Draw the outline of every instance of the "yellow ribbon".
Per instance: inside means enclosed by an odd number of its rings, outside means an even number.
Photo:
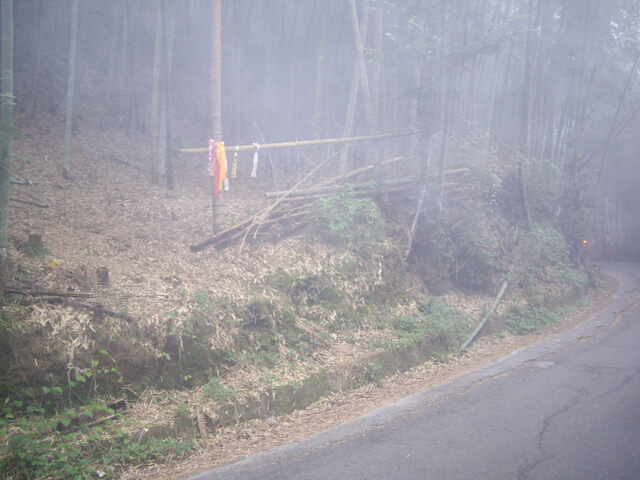
[[[232,164],[231,174],[231,178],[236,178],[237,173],[238,153],[239,148],[236,144],[235,149],[234,156]]]

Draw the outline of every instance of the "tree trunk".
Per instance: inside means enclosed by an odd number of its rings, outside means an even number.
[[[374,135],[376,131],[375,119],[371,99],[371,94],[366,66],[366,62],[364,52],[364,43],[361,35],[356,5],[355,0],[351,0],[350,4],[351,22],[353,36],[356,52],[356,58],[358,65],[360,80],[360,86],[362,90],[366,121],[369,135]]]
[[[154,51],[153,73],[152,86],[152,104],[150,124],[151,128],[151,158],[150,167],[151,181],[153,185],[159,185],[159,170],[158,166],[159,158],[159,103],[160,81],[160,74],[162,54],[162,37],[163,27],[162,20],[164,3],[157,3],[156,25]]]
[[[174,190],[175,184],[174,167],[172,153],[172,110],[171,105],[172,67],[173,35],[175,24],[175,14],[173,17],[173,23],[169,26],[169,2],[165,0],[163,3],[163,19],[164,43],[163,47],[164,53],[163,69],[164,85],[163,91],[164,105],[163,111],[164,113],[164,121],[162,133],[164,141],[163,143],[164,149],[163,154],[165,161],[166,189]]]
[[[487,151],[489,151],[493,141],[497,135],[498,131],[499,89],[499,84],[501,59],[505,53],[496,56],[495,61],[493,86],[490,103],[490,113],[488,122],[489,128],[487,143]],[[505,6],[504,15],[500,15],[498,1],[496,4],[496,11],[494,17],[499,19],[500,32],[504,32],[504,26],[508,23],[511,10],[511,0],[508,0]],[[504,63],[505,67],[503,71],[507,72],[513,50],[513,43],[509,41],[509,53]],[[502,92],[506,87],[506,80],[507,74],[505,73],[505,81]]]
[[[126,100],[129,96],[127,91],[125,93],[126,81],[129,63],[128,59],[130,55],[129,48],[129,39],[130,13],[129,0],[122,0],[123,20],[123,26],[121,44],[121,50],[120,54],[121,58],[121,63],[118,82],[118,97],[119,101],[118,106],[118,122],[121,126],[125,125]]]
[[[381,85],[383,58],[383,16],[384,0],[377,0],[373,18],[373,53],[371,79],[371,98],[372,112],[374,124],[377,129],[379,117],[379,109],[381,89]],[[378,132],[372,132],[369,134],[374,134]]]
[[[0,148],[0,291],[4,290],[6,265],[9,209],[9,180],[11,149],[11,132],[13,128],[13,45],[14,41],[13,22],[13,0],[2,0],[0,8],[2,35],[2,45],[0,69],[2,99],[0,117],[1,137]]]
[[[441,95],[441,118],[440,129],[441,133],[438,163],[438,180],[439,184],[437,201],[438,217],[438,223],[442,215],[444,196],[444,173],[446,165],[447,147],[447,143],[449,132],[451,113],[451,101],[455,70],[452,65],[447,66],[445,59],[446,54],[445,35],[443,35],[441,40],[439,61],[440,65],[441,79],[440,91]],[[446,12],[443,12],[442,22],[443,32],[446,31]]]
[[[65,131],[64,144],[63,171],[63,177],[70,180],[70,170],[69,161],[70,155],[73,120],[73,105],[75,93],[75,79],[78,27],[78,20],[79,0],[72,0],[72,7],[71,30],[71,36],[69,54],[69,61],[66,104]]]
[[[113,106],[116,102],[117,91],[116,72],[117,71],[116,64],[117,51],[118,47],[119,31],[120,10],[119,5],[110,10],[109,21],[112,33],[110,38],[109,55],[109,59],[107,73],[106,91],[105,100],[102,106],[102,116],[100,120],[100,126],[103,128],[112,123],[116,112]]]
[[[411,90],[408,115],[409,119],[409,131],[414,132],[418,132],[420,123],[419,112],[420,101],[422,100],[422,92],[421,88],[422,82],[422,67],[421,63],[418,59],[414,59],[412,63],[411,76]],[[418,150],[420,139],[419,135],[415,135],[410,138],[410,151],[412,154]]]
[[[221,77],[221,0],[212,0],[211,70],[210,75],[211,86],[210,107],[212,138],[218,141],[222,141]],[[223,231],[225,227],[224,213],[224,193],[220,191],[217,197],[212,194],[213,224],[213,234]]]
[[[355,59],[354,64],[348,102],[345,117],[345,121],[343,131],[343,138],[348,138],[352,136],[353,132],[353,126],[355,118],[355,114],[360,84],[358,61]],[[362,20],[359,28],[362,41],[366,38],[370,0],[364,0],[363,5]],[[348,159],[349,147],[347,144],[340,154],[338,165],[338,172],[343,173],[348,170]]]
[[[42,65],[42,55],[43,37],[42,32],[44,28],[44,17],[45,19],[44,10],[44,4],[43,0],[40,0],[36,6],[37,17],[38,17],[37,23],[38,25],[36,41],[37,44],[35,58],[35,64],[33,68],[33,80],[31,105],[30,109],[29,116],[32,120],[35,116],[40,89],[40,85]]]
[[[525,44],[525,54],[522,86],[521,91],[520,120],[520,147],[525,158],[530,154],[530,141],[531,89],[533,55],[534,27],[534,6],[535,0],[528,0],[528,13],[527,32]],[[531,216],[528,201],[527,189],[524,165],[524,157],[518,161],[518,175],[523,215],[527,228],[531,227]]]
[[[441,217],[444,204],[444,183],[446,166],[447,150],[447,141],[448,139],[451,111],[451,94],[445,86],[444,88],[443,97],[442,113],[441,134],[438,164],[438,173],[439,185],[437,207],[438,205],[438,217]]]
[[[330,11],[331,5],[325,10],[323,10],[322,15],[320,29],[320,37],[317,56],[318,56],[317,64],[315,88],[313,130],[314,138],[320,138],[323,134],[320,132],[324,129],[321,129],[324,84],[323,81],[325,73],[325,55],[328,19]]]

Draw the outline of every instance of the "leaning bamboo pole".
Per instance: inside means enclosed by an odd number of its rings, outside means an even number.
[[[482,328],[491,316],[495,310],[497,306],[501,300],[503,295],[504,294],[509,283],[508,280],[505,280],[498,294],[489,310],[485,315],[481,321],[476,327],[467,340],[460,348],[459,351],[463,351],[467,349],[467,348],[476,337]]]
[[[292,148],[296,147],[337,143],[357,142],[398,137],[415,135],[422,132],[409,132],[411,133],[390,134],[386,134],[354,137],[310,140],[264,144],[256,144],[237,146],[232,146],[226,147],[227,152],[254,150],[259,146],[259,150],[285,148]],[[182,154],[189,154],[204,153],[208,152],[208,147],[199,147],[197,148],[187,148],[179,149],[178,152]]]

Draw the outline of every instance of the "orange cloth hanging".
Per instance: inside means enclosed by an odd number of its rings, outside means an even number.
[[[227,169],[227,165],[226,152],[224,146],[224,142],[217,142],[213,139],[209,139],[209,144],[208,171],[209,175],[213,177],[213,194],[214,198],[219,197],[220,189],[228,190]]]

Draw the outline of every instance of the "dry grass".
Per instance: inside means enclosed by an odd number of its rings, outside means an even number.
[[[616,281],[610,280],[608,289],[592,297],[589,306],[568,315],[560,324],[553,328],[522,336],[507,334],[482,338],[460,356],[451,355],[434,362],[429,362],[406,373],[392,376],[375,383],[367,384],[355,390],[332,395],[321,400],[307,408],[282,417],[251,421],[246,423],[221,429],[211,438],[200,446],[198,454],[184,461],[160,468],[151,467],[147,469],[133,471],[123,476],[123,480],[143,479],[180,480],[212,467],[222,465],[277,446],[293,442],[359,416],[374,409],[444,382],[464,373],[489,364],[515,351],[538,342],[545,338],[570,329],[604,309],[608,304],[617,285]]]

